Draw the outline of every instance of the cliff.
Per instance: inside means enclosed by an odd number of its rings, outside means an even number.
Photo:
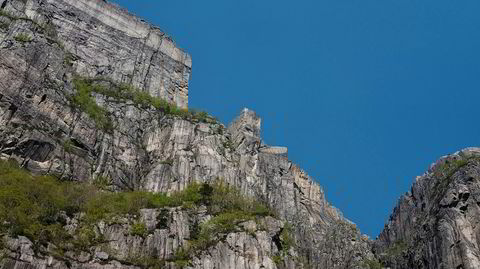
[[[478,225],[480,218],[479,196],[480,192],[480,148],[469,148],[444,157],[432,165],[425,174],[417,178],[410,191],[400,199],[384,230],[376,241],[376,252],[384,263],[394,269],[412,268],[445,269],[449,268],[464,269],[480,268],[480,254],[479,241],[480,229]]]
[[[103,183],[109,191],[145,191],[171,194],[188,189],[195,182],[211,184],[220,181],[235,189],[243,197],[265,203],[275,214],[267,218],[256,215],[253,223],[243,215],[234,221],[225,220],[231,228],[205,249],[195,252],[184,266],[193,268],[369,268],[367,263],[374,260],[369,241],[326,200],[322,188],[297,166],[287,159],[287,148],[266,146],[260,139],[260,117],[246,108],[228,128],[205,113],[194,113],[186,111],[188,80],[191,70],[191,58],[174,46],[172,41],[160,31],[112,5],[99,0],[2,0],[1,5],[0,56],[0,72],[3,78],[0,82],[0,158],[15,161],[35,174],[48,174],[65,181]],[[126,216],[119,223],[97,222],[94,237],[108,238],[107,242],[93,242],[79,254],[68,253],[69,245],[59,253],[53,241],[39,246],[34,239],[24,235],[6,232],[5,245],[6,249],[2,268],[33,267],[117,268],[150,267],[154,265],[126,259],[125,253],[134,251],[167,263],[161,266],[181,267],[172,261],[177,253],[194,242],[190,234],[197,219],[204,227],[209,220],[224,216],[219,213],[201,213],[203,204],[193,204],[196,213],[189,213],[190,206],[154,208],[142,212],[141,218],[148,227],[148,236],[138,237],[127,234],[136,220]],[[65,217],[54,216],[74,238],[81,236],[73,224],[83,221],[82,214]],[[158,226],[157,215],[164,209],[174,216],[167,227]],[[286,224],[291,230],[292,247],[286,248],[279,237]]]
[[[300,168],[288,159],[288,148],[265,145],[260,138],[261,120],[254,111],[246,109],[227,127],[205,112],[188,111],[188,85],[192,64],[190,56],[177,47],[163,32],[118,7],[101,0],[0,0],[0,160],[0,269],[21,268],[208,268],[261,269],[293,268],[342,269],[480,268],[478,194],[480,174],[480,149],[470,148],[443,158],[417,179],[410,192],[401,198],[384,230],[376,241],[371,241],[327,201],[322,188]]]

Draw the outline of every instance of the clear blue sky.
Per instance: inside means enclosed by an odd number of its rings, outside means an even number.
[[[193,59],[193,73],[190,85],[189,100],[191,107],[205,109],[226,124],[244,107],[254,109],[263,119],[263,134],[265,142],[272,145],[284,145],[289,147],[289,157],[301,166],[324,187],[329,201],[337,207],[365,233],[374,238],[381,230],[400,195],[409,190],[415,176],[422,174],[438,157],[468,146],[480,146],[480,0],[299,0],[295,1],[271,0],[211,0],[207,1],[189,0],[166,1],[140,0],[116,0],[116,2],[161,28],[175,39],[177,44],[189,52]]]

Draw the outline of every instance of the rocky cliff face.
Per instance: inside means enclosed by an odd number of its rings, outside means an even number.
[[[376,242],[376,252],[384,263],[395,269],[418,268],[441,269],[453,268],[460,269],[469,269],[480,268],[480,225],[480,148],[470,148],[442,158],[434,164],[430,168],[425,174],[417,178],[410,192],[401,198],[388,223]]]
[[[268,229],[257,229],[254,223],[242,223],[250,227],[250,232],[234,232],[195,257],[187,267],[195,268],[368,268],[367,262],[374,259],[368,240],[326,200],[323,190],[305,172],[288,160],[286,148],[265,146],[260,139],[260,117],[246,108],[228,128],[206,114],[194,117],[173,112],[176,108],[161,106],[158,100],[148,96],[160,97],[184,109],[187,105],[187,84],[191,69],[190,57],[174,46],[172,41],[160,31],[116,7],[99,0],[1,0],[0,55],[0,151],[2,159],[13,159],[32,172],[39,174],[52,174],[62,179],[80,181],[107,180],[110,190],[144,190],[170,193],[184,189],[193,182],[212,182],[220,180],[236,188],[244,195],[265,202],[276,212],[276,219],[266,220]],[[34,267],[116,268],[137,266],[125,260],[127,252],[154,253],[161,258],[170,255],[187,242],[189,226],[193,217],[184,215],[180,209],[169,229],[157,229],[153,222],[149,237],[142,239],[127,236],[121,229],[129,229],[128,220],[122,225],[100,227],[98,232],[113,241],[109,246],[117,255],[113,258],[94,247],[80,256],[57,255],[36,253],[27,237],[7,238],[8,258],[1,268]],[[287,222],[291,227],[296,248],[281,262],[274,263],[274,257],[279,250],[276,234]]]
[[[265,145],[260,138],[261,119],[253,111],[246,109],[227,127],[204,113],[193,114],[184,111],[188,104],[188,81],[191,71],[191,57],[176,47],[164,33],[117,7],[100,0],[0,0],[0,137],[0,158],[14,160],[35,174],[51,174],[63,180],[82,182],[102,181],[110,191],[142,190],[169,194],[184,190],[194,183],[223,182],[236,189],[240,195],[267,204],[276,214],[252,220],[239,221],[218,239],[193,255],[186,264],[171,261],[191,244],[194,228],[218,217],[201,206],[192,209],[184,206],[142,210],[140,218],[147,230],[140,235],[130,233],[138,220],[129,216],[118,216],[116,221],[95,223],[94,233],[106,240],[100,245],[92,245],[80,251],[57,253],[48,244],[39,249],[30,238],[3,235],[1,269],[18,268],[217,268],[254,269],[265,268],[334,268],[382,268],[377,258],[386,266],[397,269],[424,268],[480,268],[478,205],[480,149],[468,149],[442,159],[432,166],[426,174],[418,178],[411,191],[401,199],[384,231],[374,243],[361,235],[354,225],[327,202],[322,188],[288,158],[288,148]],[[80,221],[81,215],[62,218],[62,229],[74,231]],[[282,238],[287,227],[291,236],[289,240]]]

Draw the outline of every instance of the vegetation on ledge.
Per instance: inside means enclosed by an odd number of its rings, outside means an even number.
[[[17,41],[23,43],[31,42],[32,41],[32,37],[27,34],[21,33],[17,35],[13,38]]]
[[[206,206],[208,214],[213,215],[209,221],[193,226],[191,232],[192,237],[187,248],[178,250],[170,261],[179,265],[187,264],[193,255],[215,244],[229,233],[239,229],[238,223],[274,214],[264,203],[244,197],[236,190],[219,181],[212,184],[203,184],[193,183],[184,190],[170,195],[140,191],[126,192],[107,192],[92,184],[61,181],[50,176],[36,176],[21,168],[14,161],[0,161],[0,234],[16,237],[22,235],[30,239],[37,250],[41,249],[51,243],[54,247],[53,251],[59,255],[67,251],[88,251],[93,246],[106,243],[102,235],[96,231],[95,225],[101,221],[113,222],[119,217],[128,217],[136,221],[130,225],[130,235],[144,237],[149,234],[145,224],[139,220],[140,209],[149,208],[163,208],[159,217],[159,225],[166,229],[168,219],[162,220],[168,213],[168,207],[181,207],[192,213],[199,206]],[[78,225],[74,232],[64,229],[68,218],[77,217]]]
[[[123,102],[130,101],[140,107],[152,107],[166,114],[180,117],[184,119],[210,123],[216,122],[216,119],[205,112],[198,112],[194,110],[181,109],[165,100],[152,96],[147,92],[136,89],[132,86],[127,84],[118,84],[107,78],[86,78],[76,77],[73,81],[76,92],[72,99],[73,103],[92,118],[99,127],[106,131],[111,131],[113,127],[107,110],[97,104],[93,96],[93,93],[99,94],[112,99]]]

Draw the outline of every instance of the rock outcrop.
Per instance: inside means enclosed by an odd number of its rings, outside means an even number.
[[[57,268],[61,269],[74,268],[140,268],[144,267],[159,268],[181,268],[179,261],[174,261],[177,252],[188,245],[187,239],[191,239],[192,225],[195,225],[195,220],[211,218],[204,212],[200,211],[194,214],[179,208],[171,208],[167,210],[142,210],[141,219],[146,225],[147,229],[145,233],[140,235],[131,233],[131,228],[135,220],[128,218],[119,218],[113,223],[99,223],[95,228],[95,232],[102,236],[105,243],[87,250],[68,251],[60,255],[39,254],[34,245],[28,238],[21,236],[5,240],[5,259],[0,263],[3,268],[28,268],[32,266],[40,268]],[[278,236],[284,227],[285,223],[267,216],[259,222],[251,221],[240,223],[238,231],[228,234],[225,239],[209,249],[207,253],[193,258],[187,268],[203,269],[226,268],[251,269],[256,268],[275,269],[280,262],[274,258],[282,251],[278,246]],[[287,268],[298,268],[296,261],[288,258],[281,263]],[[74,218],[67,218],[66,227],[73,230],[78,224],[78,220]],[[159,216],[164,214],[166,218],[165,224],[160,225]]]
[[[32,172],[39,174],[51,174],[65,180],[88,181],[99,179],[108,180],[110,190],[144,190],[169,193],[185,189],[191,182],[211,182],[220,180],[238,189],[242,194],[265,202],[277,213],[276,226],[291,225],[296,248],[295,253],[291,253],[292,261],[279,264],[271,262],[277,248],[272,244],[277,227],[263,233],[233,233],[204,253],[199,254],[190,264],[190,268],[354,268],[367,268],[366,262],[374,259],[368,239],[360,234],[354,224],[344,218],[341,213],[327,202],[322,188],[297,166],[287,159],[287,148],[266,146],[260,139],[260,117],[246,108],[228,128],[209,116],[195,117],[184,117],[171,113],[173,108],[162,108],[141,92],[165,99],[181,108],[187,108],[188,80],[191,70],[191,58],[174,46],[172,41],[160,31],[114,6],[99,0],[1,0],[0,59],[0,152],[2,159],[13,159]],[[8,238],[10,258],[1,268],[61,266],[100,268],[127,267],[132,266],[121,257],[110,259],[104,254],[88,254],[84,257],[37,255],[26,238]],[[163,230],[153,230],[153,238],[142,240],[123,236],[116,226],[108,228],[104,235],[118,242],[111,246],[123,253],[130,249],[147,253],[155,251],[160,255],[169,254],[184,243],[183,231],[171,230],[167,233],[176,240],[170,241]],[[185,217],[174,226],[186,230],[191,220]]]
[[[376,241],[376,251],[381,260],[387,265],[394,269],[452,269],[471,269],[480,268],[480,225],[480,148],[470,148],[442,158],[434,164],[430,168],[425,174],[417,178],[410,192],[401,198],[384,230]]]
[[[236,189],[243,196],[265,203],[275,212],[275,216],[265,216],[256,221],[247,220],[238,223],[221,238],[195,254],[187,263],[174,263],[174,256],[190,244],[192,229],[214,217],[204,210],[192,212],[182,207],[142,210],[141,219],[146,225],[146,235],[131,234],[136,221],[129,216],[118,216],[117,221],[96,223],[94,232],[106,240],[104,244],[76,252],[54,253],[45,245],[41,252],[27,237],[3,235],[0,265],[2,269],[19,268],[128,268],[151,267],[179,268],[288,269],[298,268],[313,269],[382,268],[382,264],[392,269],[441,268],[471,269],[480,268],[479,229],[480,149],[467,149],[441,159],[416,181],[411,191],[400,200],[383,232],[374,243],[360,233],[353,224],[327,202],[322,188],[288,158],[288,148],[265,145],[260,138],[261,120],[254,111],[246,109],[227,127],[205,113],[188,113],[188,84],[192,64],[190,56],[174,45],[173,41],[160,30],[131,15],[120,8],[101,0],[0,0],[0,148],[0,159],[14,159],[23,167],[37,174],[51,174],[63,180],[80,182],[103,181],[110,191],[140,190],[168,194],[186,189],[194,183],[223,182]],[[286,248],[279,235],[289,227],[293,247]],[[65,218],[62,229],[74,230],[79,216]]]

